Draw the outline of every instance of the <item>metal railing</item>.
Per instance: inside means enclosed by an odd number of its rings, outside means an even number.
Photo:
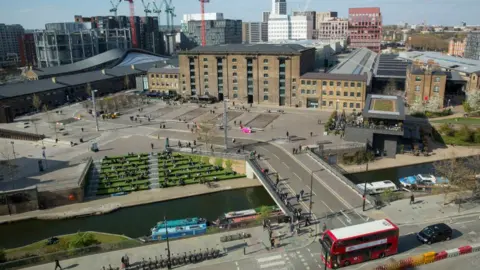
[[[168,150],[175,152],[188,154],[192,154],[206,156],[218,157],[223,158],[239,160],[247,160],[249,156],[250,155],[244,154],[238,154],[229,152],[221,151],[209,151],[201,150],[197,148],[193,148],[193,153],[190,148],[170,147],[168,147]]]

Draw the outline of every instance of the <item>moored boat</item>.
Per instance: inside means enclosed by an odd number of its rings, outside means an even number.
[[[215,224],[221,228],[228,227],[226,226],[237,224],[242,222],[251,221],[257,219],[261,214],[261,208],[254,208],[256,209],[251,209],[239,211],[228,212],[219,217],[215,223]],[[277,216],[282,215],[280,208],[276,206],[270,206],[269,212],[270,210],[272,216]]]
[[[397,191],[398,189],[396,185],[392,181],[388,180],[387,180],[375,182],[370,183],[366,183],[367,191],[368,194],[377,194],[382,193],[389,190],[390,191]],[[357,186],[363,193],[365,188],[365,183],[361,183],[363,184],[357,184]]]
[[[151,229],[151,236],[152,240],[164,240],[168,237],[169,238],[179,238],[187,236],[200,235],[206,233],[207,229],[207,221],[202,218],[188,218],[186,219],[175,220],[171,220],[164,222],[158,222],[155,227]]]
[[[408,189],[426,188],[430,188],[434,186],[439,186],[448,185],[449,183],[448,179],[444,177],[435,177],[434,175],[426,174],[418,174],[416,175],[400,178],[399,181],[402,186]]]

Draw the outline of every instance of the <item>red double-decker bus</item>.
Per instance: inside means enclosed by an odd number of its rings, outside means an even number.
[[[325,231],[320,241],[323,250],[322,261],[326,263],[327,267],[335,269],[341,267],[359,263],[396,254],[398,250],[399,228],[388,219],[384,219],[346,227]]]

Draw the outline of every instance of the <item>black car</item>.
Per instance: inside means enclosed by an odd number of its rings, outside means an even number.
[[[452,237],[452,229],[447,225],[443,223],[438,223],[440,224],[436,224],[425,227],[423,230],[417,233],[417,238],[420,242],[430,244],[442,241],[446,241],[451,239]]]

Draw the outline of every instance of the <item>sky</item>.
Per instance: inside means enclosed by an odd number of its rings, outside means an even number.
[[[478,12],[480,8],[480,0],[287,0],[287,8],[289,12],[296,10],[337,11],[341,17],[348,17],[348,7],[380,7],[383,16],[384,24],[396,24],[400,23],[419,24],[425,22],[430,25],[459,25],[463,20],[469,25],[480,25],[480,17]],[[47,22],[64,22],[73,21],[74,15],[91,16],[108,15],[111,7],[110,0],[0,0],[0,23],[11,24],[21,24],[26,29],[42,29]],[[223,12],[226,19],[240,19],[244,21],[261,21],[262,13],[271,9],[271,0],[210,0],[210,3],[206,4],[206,12]],[[199,13],[200,5],[198,0],[171,0],[176,12],[175,24],[179,24],[183,14],[194,13]],[[144,16],[143,7],[141,0],[134,0],[136,15]],[[128,2],[122,2],[118,9],[119,15],[129,15]],[[166,24],[166,17],[161,17],[162,24]],[[162,0],[155,0],[158,6]],[[153,1],[145,0],[145,3]]]

